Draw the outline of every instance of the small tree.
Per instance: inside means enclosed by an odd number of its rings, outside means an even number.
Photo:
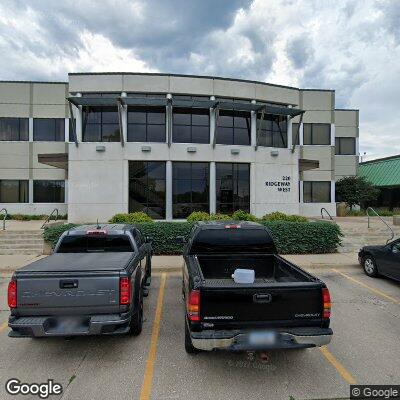
[[[362,205],[368,202],[376,200],[379,194],[379,189],[375,187],[370,183],[363,177],[359,176],[354,176],[350,177],[346,177],[339,180],[336,184],[336,192],[337,198],[346,203],[347,203],[351,210],[354,205]]]

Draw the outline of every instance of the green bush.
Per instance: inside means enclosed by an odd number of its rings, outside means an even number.
[[[257,222],[258,220],[259,219],[255,216],[242,210],[236,210],[232,215],[232,219],[236,221],[252,221]]]
[[[308,222],[308,219],[305,217],[297,215],[290,215],[280,212],[272,212],[272,213],[264,215],[261,219],[263,220],[261,221],[277,221],[296,222]]]
[[[335,252],[340,243],[342,235],[339,228],[336,224],[328,222],[297,222],[275,221],[262,221],[261,223],[269,228],[274,239],[277,249],[280,254],[313,254]],[[182,254],[183,245],[175,240],[177,236],[183,236],[187,238],[193,225],[192,222],[146,222],[135,224],[144,236],[149,236],[153,238],[153,246],[155,255],[166,254]],[[54,247],[61,234],[66,230],[76,226],[75,224],[66,224],[47,228],[43,234],[45,241],[50,243]]]
[[[152,218],[150,216],[143,212],[135,212],[131,213],[122,213],[114,215],[109,221],[111,223],[126,223],[131,224],[145,222],[154,222]]]
[[[7,220],[26,221],[44,220],[49,217],[47,216],[49,215],[35,215],[17,214],[8,214],[7,216]],[[67,215],[59,215],[58,220],[67,220]],[[55,220],[55,216],[53,215],[51,220]]]
[[[48,227],[44,229],[43,235],[44,241],[50,244],[51,244],[52,248],[54,248],[59,238],[62,234],[63,232],[76,226],[78,225],[70,223],[69,224],[57,225]]]
[[[232,220],[232,216],[226,214],[222,214],[218,213],[216,214],[211,214],[210,216],[210,220],[222,220],[226,221],[228,220]]]
[[[210,220],[210,214],[206,212],[200,211],[194,211],[196,212],[192,212],[187,218],[187,221],[190,222],[205,221]]]

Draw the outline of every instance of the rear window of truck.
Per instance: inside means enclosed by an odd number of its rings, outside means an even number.
[[[93,236],[86,235],[84,236],[68,236],[64,237],[58,249],[57,253],[77,253],[100,252],[133,252],[134,250],[128,237],[124,235],[115,235]]]

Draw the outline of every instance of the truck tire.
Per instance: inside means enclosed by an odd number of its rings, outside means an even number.
[[[201,350],[198,349],[193,346],[189,330],[185,319],[185,351],[189,354],[196,354],[200,352]]]
[[[376,277],[378,276],[378,272],[375,260],[374,259],[371,255],[366,255],[363,257],[362,264],[363,268],[366,275],[370,277]]]
[[[143,320],[143,298],[141,295],[140,299],[139,304],[138,303],[139,308],[138,312],[132,317],[130,324],[130,329],[129,333],[134,336],[138,336],[142,332]]]

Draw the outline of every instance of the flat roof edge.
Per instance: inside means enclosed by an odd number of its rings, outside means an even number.
[[[68,85],[69,83],[70,82],[62,81],[41,81],[23,80],[0,80],[0,83],[23,83],[32,84],[30,83],[37,84],[63,84]]]
[[[354,109],[348,108],[350,109],[344,108],[336,108],[333,110],[338,111],[354,111],[359,112],[359,109]]]

